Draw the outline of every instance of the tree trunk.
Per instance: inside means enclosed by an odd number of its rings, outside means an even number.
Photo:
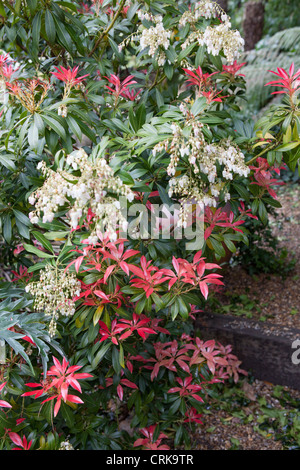
[[[257,42],[261,39],[263,34],[264,20],[264,6],[262,1],[248,1],[245,6],[245,10],[243,22],[243,31],[245,43],[245,50],[248,51],[254,49]]]
[[[216,3],[218,3],[222,9],[226,12],[227,12],[228,8],[228,0],[216,0]]]

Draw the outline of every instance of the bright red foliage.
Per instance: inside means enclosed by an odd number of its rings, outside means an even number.
[[[194,378],[191,374],[190,376],[185,378],[184,380],[177,376],[175,380],[179,383],[180,387],[173,387],[167,391],[169,392],[167,393],[177,393],[179,392],[180,397],[191,397],[198,401],[203,402],[205,401],[196,393],[201,391],[202,389],[201,385],[195,384],[191,384]]]
[[[218,269],[221,267],[214,263],[205,263],[201,250],[195,254],[192,263],[189,262],[185,259],[177,258],[173,257],[172,263],[175,270],[176,274],[171,270],[167,269],[162,269],[163,273],[169,276],[170,281],[169,284],[170,289],[174,283],[178,281],[182,282],[185,284],[189,284],[195,287],[199,287],[202,294],[206,299],[208,295],[208,284],[215,284],[222,285],[221,275],[214,273],[204,275],[206,270],[214,269]]]
[[[238,64],[236,60],[231,65],[227,65],[223,64],[223,72],[220,73],[229,73],[230,75],[243,76],[243,77],[246,75],[242,74],[237,74],[237,73],[246,63],[247,62],[239,64]]]
[[[84,80],[89,74],[79,77],[77,77],[78,69],[79,71],[79,66],[74,67],[73,69],[61,66],[59,67],[55,67],[56,71],[57,72],[51,72],[56,78],[64,82],[70,87],[72,87],[78,84]]]
[[[291,98],[300,88],[300,68],[294,74],[295,67],[293,62],[290,67],[288,73],[285,69],[278,67],[276,72],[270,70],[268,71],[272,73],[279,77],[279,80],[268,82],[265,86],[271,85],[272,86],[284,88],[284,90],[276,91],[271,94],[288,94]]]
[[[0,407],[7,408],[12,408],[12,407],[7,401],[1,400],[0,401]],[[7,382],[5,382],[0,385],[0,392],[2,391],[5,386]]]
[[[64,402],[83,403],[83,401],[77,396],[68,394],[68,390],[69,386],[81,393],[81,387],[78,380],[92,377],[92,375],[87,373],[74,373],[82,367],[77,365],[68,367],[69,363],[64,357],[61,365],[57,358],[53,357],[54,364],[47,372],[47,377],[45,380],[40,383],[27,383],[26,385],[34,388],[41,387],[39,390],[26,392],[21,396],[34,396],[35,400],[44,394],[50,392],[51,396],[42,402],[43,403],[55,399],[57,400],[54,409],[54,416],[56,416],[60,408],[62,398]],[[57,378],[52,379],[48,378],[53,376]]]
[[[149,428],[144,428],[140,429],[140,432],[145,436],[144,440],[143,438],[137,439],[134,443],[134,447],[142,446],[146,448],[144,449],[151,450],[169,450],[170,448],[169,446],[165,445],[161,445],[160,446],[162,439],[167,438],[169,437],[167,435],[161,432],[156,440],[153,442],[154,437],[154,433],[157,425],[156,424],[148,427]]]
[[[138,267],[132,264],[129,265],[129,269],[136,277],[130,280],[130,283],[135,287],[140,288],[145,290],[146,296],[147,298],[155,291],[157,287],[168,279],[168,277],[164,276],[164,270],[159,270],[159,268],[151,264],[153,262],[146,260],[145,256],[141,256],[140,262],[141,268]]]
[[[203,73],[202,68],[199,66],[194,72],[188,69],[183,69],[186,75],[190,77],[187,81],[190,85],[194,85],[198,86],[199,90],[202,90],[202,88],[206,87],[211,85],[211,77],[217,74],[219,72],[215,72],[211,74],[207,73]]]
[[[24,435],[22,439],[17,433],[13,432],[8,432],[9,436],[13,443],[17,445],[19,447],[15,447],[10,450],[30,450],[32,444],[32,440],[29,442],[27,442],[27,440],[25,436]]]
[[[121,82],[120,78],[114,74],[111,74],[110,77],[105,77],[114,88],[110,87],[111,86],[106,85],[106,88],[110,91],[108,92],[114,96],[116,100],[121,96],[131,100],[133,101],[140,92],[140,91],[135,94],[129,90],[128,91],[128,86],[138,83],[134,80],[131,80],[135,77],[132,75],[130,75]]]

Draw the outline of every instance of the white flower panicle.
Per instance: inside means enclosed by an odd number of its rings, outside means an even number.
[[[226,181],[232,180],[236,175],[247,177],[250,171],[248,167],[245,163],[244,155],[241,151],[234,143],[229,140],[224,140],[217,143],[206,143],[203,132],[203,124],[189,117],[184,122],[185,133],[178,123],[171,123],[172,138],[164,141],[156,145],[153,150],[154,154],[164,151],[170,154],[170,162],[167,168],[167,174],[172,177],[169,182],[169,196],[172,197],[174,193],[179,197],[182,203],[182,208],[180,216],[180,222],[183,226],[186,222],[186,214],[184,208],[184,203],[192,202],[199,204],[202,211],[205,205],[216,207],[216,201],[223,191],[223,196],[225,201],[229,200],[230,194],[224,191],[226,185]],[[175,176],[178,164],[181,159],[187,168],[187,173],[179,177]],[[190,116],[185,106],[183,114]],[[190,132],[185,132],[188,127]]]
[[[93,212],[95,224],[89,239],[89,243],[97,243],[98,239],[97,233],[106,231],[112,240],[116,240],[116,230],[120,225],[124,229],[127,222],[122,214],[119,203],[114,196],[123,196],[129,201],[134,200],[134,194],[128,186],[124,184],[120,178],[116,176],[104,158],[99,158],[94,161],[90,160],[84,150],[80,149],[67,156],[66,162],[69,166],[68,171],[61,169],[54,171],[46,167],[45,162],[39,162],[38,167],[46,178],[43,186],[34,192],[29,199],[30,204],[35,205],[35,210],[29,213],[29,217],[32,223],[36,224],[41,216],[44,223],[53,221],[55,214],[63,205],[69,208],[68,216],[72,230],[76,229],[81,218],[88,213],[89,208]],[[79,176],[72,174],[72,171],[80,172]]]
[[[141,35],[140,40],[140,45],[142,50],[149,47],[149,55],[154,58],[154,57],[158,53],[157,60],[159,66],[163,66],[166,60],[166,56],[164,50],[167,50],[169,48],[170,44],[171,31],[165,30],[163,23],[163,19],[161,15],[154,16],[148,13],[143,12],[139,10],[138,15],[141,20],[145,19],[154,23],[155,23],[155,26],[150,26],[150,28],[144,28]]]
[[[30,283],[25,288],[26,292],[29,292],[34,298],[34,309],[37,311],[44,311],[45,315],[50,316],[51,320],[49,326],[49,334],[53,337],[56,331],[56,321],[60,315],[68,317],[72,316],[75,312],[75,303],[73,299],[75,296],[79,296],[81,290],[81,286],[79,281],[73,273],[66,272],[50,265],[46,265],[45,269],[41,271],[39,281]]]
[[[182,226],[184,229],[187,225],[187,220],[190,208],[191,203],[199,205],[201,210],[203,210],[205,205],[216,206],[216,199],[208,195],[206,186],[204,181],[198,176],[189,176],[186,174],[177,178],[171,178],[169,182],[169,196],[172,197],[175,193],[180,199],[181,204],[178,221],[178,226]]]
[[[208,19],[220,16],[222,23],[215,25],[207,26],[204,32],[199,30],[194,27],[192,31],[182,45],[183,50],[184,49],[194,42],[198,42],[199,46],[207,46],[207,52],[215,56],[219,55],[222,50],[227,60],[230,64],[240,57],[240,55],[244,48],[244,40],[237,30],[232,30],[231,27],[230,17],[221,9],[219,5],[214,2],[201,1],[196,3],[194,11],[189,12],[185,12],[180,20],[179,25],[184,26],[188,23],[193,26],[200,18],[204,18]]]
[[[210,19],[219,16],[217,15],[222,15],[225,20],[225,14],[227,18],[227,16],[219,5],[214,2],[209,2],[205,0],[200,1],[195,3],[194,7],[192,11],[186,11],[183,15],[180,20],[179,25],[180,26],[184,27],[187,23],[193,25],[198,22],[200,18]]]
[[[75,450],[71,443],[70,444],[69,440],[67,440],[62,442],[61,441],[60,446],[58,450]]]
[[[228,62],[228,63],[232,63],[239,58],[240,54],[244,47],[244,40],[236,29],[235,31],[230,29],[230,23],[223,23],[216,26],[211,26],[207,27],[203,35],[198,37],[198,44],[207,46],[207,52],[215,56],[219,55],[222,49]]]
[[[68,109],[66,105],[60,105],[58,109],[58,115],[64,118],[67,117],[68,111]]]

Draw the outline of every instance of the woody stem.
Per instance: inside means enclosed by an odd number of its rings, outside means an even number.
[[[102,32],[102,33],[97,40],[94,46],[88,55],[89,57],[92,56],[95,51],[103,39],[113,27],[115,23],[122,11],[126,0],[122,0],[118,9],[111,22],[106,29],[106,30]]]

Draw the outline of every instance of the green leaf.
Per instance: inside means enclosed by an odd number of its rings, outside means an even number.
[[[124,355],[124,350],[121,344],[120,345],[119,358],[119,362],[122,368],[125,368]]]
[[[16,167],[13,161],[11,160],[12,156],[11,154],[4,154],[0,155],[0,164],[1,164],[9,170],[12,171],[16,171]]]
[[[115,346],[113,346],[112,353],[112,364],[113,368],[117,374],[120,374],[121,370],[121,365],[119,361],[119,355],[120,353],[117,347]]]
[[[66,140],[66,133],[64,128],[57,120],[52,117],[43,115],[41,115],[41,116],[44,122],[57,134],[64,140]]]
[[[183,425],[179,426],[176,432],[174,440],[174,446],[178,446],[180,443],[182,438],[183,432],[183,426],[181,426]]]
[[[28,142],[31,149],[36,149],[38,145],[39,140],[39,136],[38,129],[35,123],[33,122],[30,126],[28,132]]]
[[[34,374],[34,371],[30,360],[24,348],[17,340],[17,339],[21,339],[24,335],[25,334],[19,334],[9,330],[5,331],[1,330],[0,332],[0,336],[4,341],[8,343],[11,348],[18,354],[20,354],[30,367],[32,373]]]
[[[285,152],[291,150],[300,145],[300,141],[296,141],[298,142],[291,142],[284,144],[283,144],[276,148],[276,152],[280,152],[278,151]]]
[[[105,355],[112,345],[111,341],[106,343],[103,343],[100,350],[98,352],[94,358],[91,363],[92,368],[96,368],[96,367]]]
[[[233,183],[233,186],[234,188],[237,192],[245,201],[249,201],[249,197],[250,197],[248,192],[246,188],[242,185],[241,184]]]
[[[273,198],[269,197],[263,197],[263,201],[268,204],[272,206],[273,207],[277,208],[281,208],[282,207],[281,203],[277,200]]]
[[[68,123],[71,130],[75,135],[78,139],[80,142],[82,139],[82,132],[80,127],[76,121],[72,116],[67,116],[67,123]]]
[[[43,234],[37,231],[32,231],[33,236],[41,243],[44,248],[48,250],[54,254],[54,252],[51,243],[47,240]]]
[[[66,403],[62,401],[61,405],[61,409],[62,415],[66,421],[67,424],[69,428],[73,428],[74,426],[74,418],[75,420],[74,414],[74,410]]]
[[[17,218],[16,221],[16,225],[18,229],[20,235],[25,238],[29,240],[30,238],[29,228],[25,225],[21,223]]]
[[[177,300],[179,307],[179,313],[181,317],[185,320],[187,320],[189,315],[190,310],[189,306],[187,306],[183,298],[184,297],[179,296],[178,295]]]
[[[196,45],[196,43],[192,43],[194,44],[191,44],[185,49],[181,51],[177,58],[177,63],[180,64],[181,62],[185,57],[190,55]]]
[[[170,48],[165,51],[167,59],[173,64],[175,63],[177,59],[177,55],[175,51],[174,47],[171,46]]]
[[[167,80],[171,80],[173,76],[174,70],[173,66],[167,62],[165,62],[164,67],[164,72],[166,76],[169,79]]]
[[[32,16],[35,11],[37,7],[37,0],[27,0],[27,6],[28,6],[30,10],[30,13]]]
[[[236,251],[236,247],[234,243],[228,238],[225,235],[224,237],[224,242],[228,249],[233,253],[237,252]]]
[[[258,209],[259,218],[260,218],[264,225],[266,225],[268,220],[268,214],[265,206],[263,202],[260,199]]]
[[[61,1],[57,2],[57,3],[65,8],[69,9],[75,13],[77,14],[78,13],[77,6],[71,2],[67,1]]]
[[[29,219],[25,214],[20,211],[16,209],[13,209],[14,214],[16,218],[17,219],[23,224],[30,227],[31,223]]]
[[[125,184],[132,185],[134,184],[134,180],[128,172],[124,170],[120,170],[117,174]]]
[[[24,244],[24,247],[27,252],[32,253],[36,255],[41,258],[53,258],[54,256],[55,255],[51,255],[40,250],[34,246],[28,244]]]
[[[157,183],[157,188],[161,199],[164,205],[168,206],[172,206],[173,205],[173,201],[172,200],[169,196],[164,187],[158,184]]]
[[[221,258],[222,257],[226,255],[226,253],[221,243],[214,238],[214,235],[212,235],[209,239],[217,256]]]
[[[38,271],[45,268],[45,262],[39,262],[41,263],[36,263],[28,268],[28,273],[35,272],[33,271]]]
[[[6,242],[9,243],[11,242],[12,234],[12,223],[11,218],[9,214],[6,214],[4,217],[3,229],[2,234],[3,232],[3,236]]]
[[[32,45],[31,49],[30,49],[34,56],[35,57],[37,57],[39,49],[40,32],[41,28],[41,21],[42,11],[39,11],[35,16],[32,22]]]
[[[48,39],[51,44],[54,44],[56,36],[55,22],[54,21],[52,14],[49,9],[46,9],[45,16],[45,27],[46,35]]]
[[[187,304],[190,304],[198,306],[202,304],[202,300],[199,296],[199,295],[188,292],[190,293],[184,294],[181,296]]]
[[[197,51],[195,59],[195,67],[197,68],[203,64],[205,56],[205,50],[204,46],[200,46]]]
[[[216,67],[219,71],[222,71],[223,67],[222,60],[220,55],[216,55],[216,56],[212,54],[209,54],[209,58],[210,60]]]
[[[194,103],[191,109],[191,113],[195,116],[196,116],[201,112],[207,107],[207,102],[205,97],[199,97]]]
[[[16,143],[16,147],[22,147],[23,143],[24,145],[25,135],[26,133],[29,125],[30,123],[30,117],[29,115],[23,124],[20,131],[18,139]]]
[[[71,46],[72,44],[72,40],[63,23],[61,23],[55,16],[54,19],[56,26],[56,40],[72,55],[73,55],[73,51]]]

